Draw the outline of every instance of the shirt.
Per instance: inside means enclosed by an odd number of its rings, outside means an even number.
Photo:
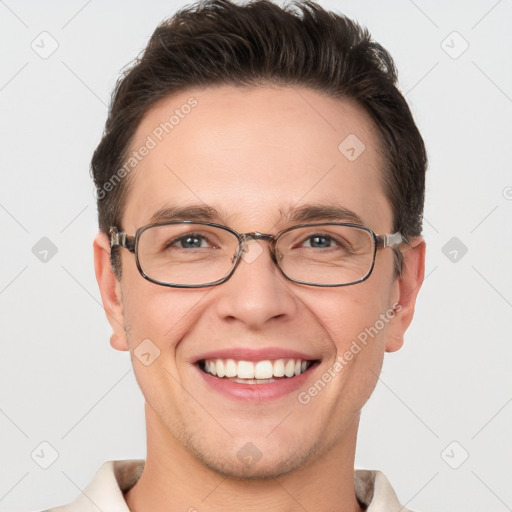
[[[122,494],[132,488],[140,477],[144,468],[145,460],[121,460],[105,462],[96,473],[91,481],[80,495],[71,503],[46,510],[45,512],[99,512],[130,512]],[[373,470],[354,470],[354,481],[356,497],[362,507],[366,507],[366,512],[413,512],[401,506],[394,491],[385,475],[381,471]]]

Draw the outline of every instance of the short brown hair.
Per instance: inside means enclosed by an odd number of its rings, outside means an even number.
[[[129,176],[114,181],[126,160],[132,139],[143,117],[157,102],[170,95],[191,88],[215,85],[256,86],[266,83],[305,86],[333,97],[352,99],[370,115],[380,136],[384,155],[383,179],[385,191],[393,211],[394,229],[407,237],[421,235],[427,158],[423,140],[416,126],[407,103],[397,87],[397,73],[391,56],[381,45],[372,40],[367,30],[345,16],[327,11],[313,1],[301,0],[282,8],[268,0],[255,0],[244,5],[238,5],[229,0],[203,0],[181,10],[157,27],[141,57],[120,77],[114,90],[103,137],[92,158],[91,167],[97,191],[98,216],[100,229],[107,234],[111,226],[120,227],[126,194],[130,181]]]

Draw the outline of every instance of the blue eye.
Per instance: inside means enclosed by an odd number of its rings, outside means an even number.
[[[333,243],[332,237],[320,235],[314,235],[307,238],[305,245],[310,247],[317,248],[321,248],[332,247]]]
[[[187,235],[177,239],[172,245],[177,246],[181,248],[188,249],[202,248],[208,246],[207,241],[204,237],[196,235]]]
[[[170,238],[166,240],[162,243],[162,250],[177,249],[191,250],[195,249],[214,248],[217,246],[208,236],[198,233],[186,233],[179,236]]]

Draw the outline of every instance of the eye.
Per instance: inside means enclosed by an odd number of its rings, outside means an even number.
[[[166,248],[175,247],[182,249],[195,249],[212,247],[216,246],[205,236],[200,234],[190,233],[168,241]]]
[[[304,242],[304,247],[321,248],[327,248],[332,246],[337,245],[335,241],[332,236],[317,234],[308,236]]]
[[[318,249],[339,249],[348,250],[350,246],[350,243],[342,237],[328,234],[317,233],[313,233],[305,237],[303,241],[300,245],[302,247]]]
[[[280,249],[286,254],[293,252],[309,257],[345,257],[368,248],[368,237],[366,232],[347,225],[336,225],[298,227],[285,233],[280,242]]]

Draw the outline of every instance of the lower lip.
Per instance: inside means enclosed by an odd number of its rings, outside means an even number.
[[[288,378],[282,378],[278,379],[274,382],[265,384],[243,384],[231,381],[226,378],[219,378],[206,373],[197,366],[197,370],[201,374],[207,385],[216,391],[230,398],[240,400],[261,402],[274,400],[297,391],[304,386],[306,381],[319,364],[315,362],[310,368],[300,375]]]

